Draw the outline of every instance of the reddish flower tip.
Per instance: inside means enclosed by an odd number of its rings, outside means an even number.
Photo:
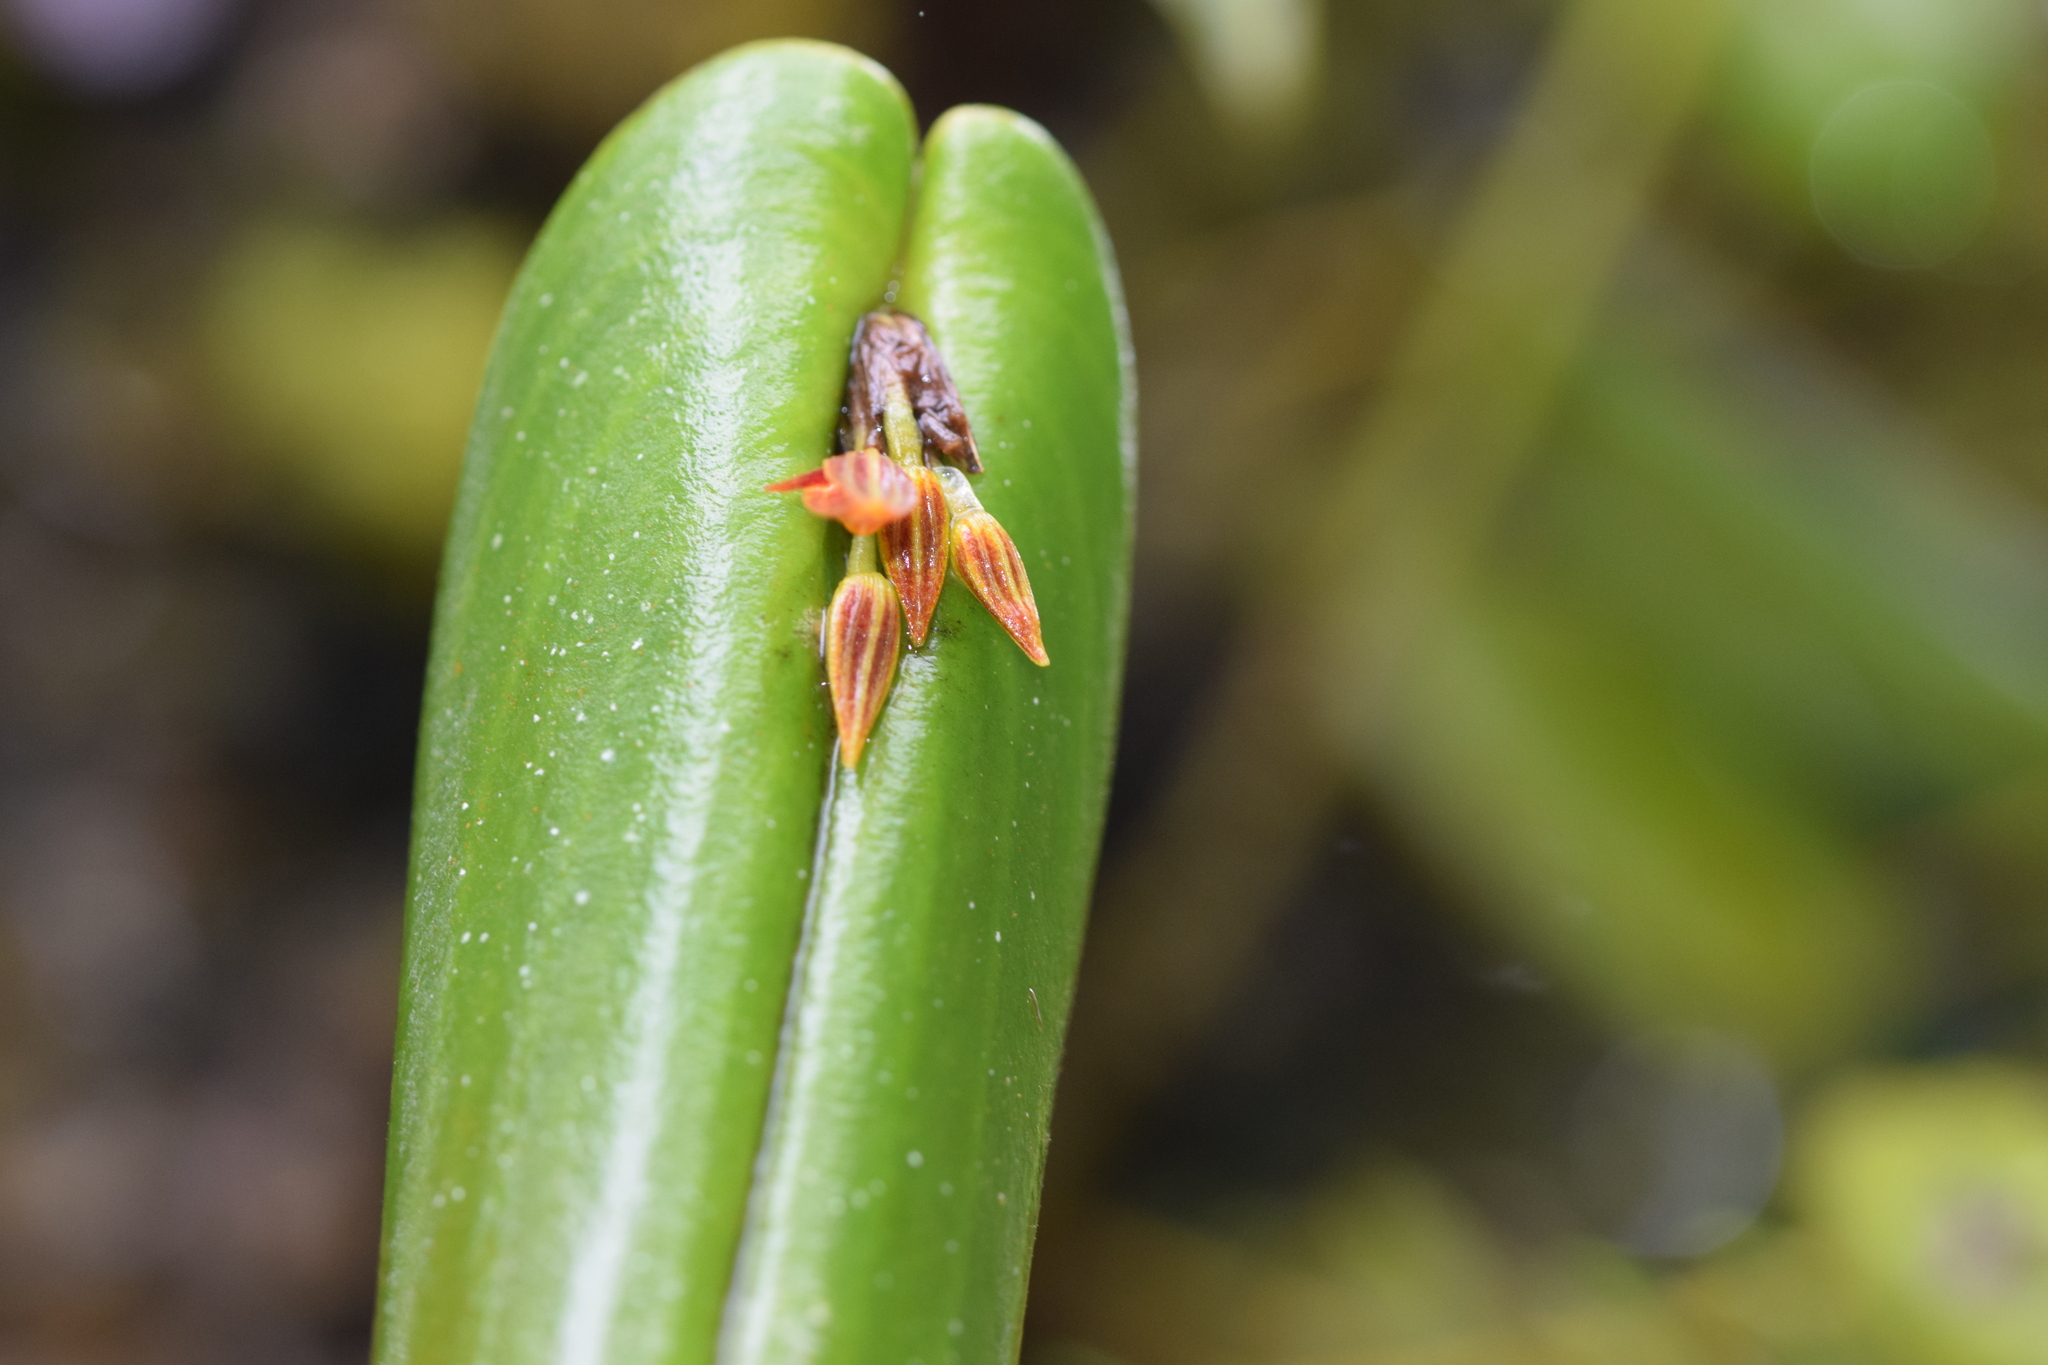
[[[918,499],[916,486],[906,472],[878,450],[865,449],[825,459],[821,468],[766,486],[768,492],[801,492],[806,509],[815,514],[840,521],[853,535],[873,534],[912,511]]]
[[[1039,616],[1022,559],[1008,534],[991,514],[977,508],[961,513],[954,521],[951,536],[954,568],[964,582],[1029,658],[1041,667],[1050,664],[1043,643]]]
[[[826,622],[825,645],[827,678],[839,735],[841,761],[848,767],[856,766],[888,694],[900,649],[902,613],[895,590],[882,574],[873,572],[848,573],[835,590]]]
[[[949,516],[942,485],[936,472],[928,468],[906,470],[917,490],[917,502],[910,514],[882,528],[878,538],[884,569],[900,595],[912,645],[923,646],[945,579],[949,541]]]
[[[764,491],[775,493],[796,492],[816,487],[826,486],[832,482],[831,476],[822,468],[808,471],[788,479],[766,485]]]

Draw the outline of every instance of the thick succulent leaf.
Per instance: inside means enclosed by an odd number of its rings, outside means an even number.
[[[986,467],[975,491],[1015,537],[1032,574],[1052,667],[1037,668],[956,580],[943,594],[929,647],[910,655],[860,768],[838,772],[823,828],[819,885],[722,1361],[1004,1361],[1016,1356],[1049,1113],[1103,815],[1124,639],[1133,480],[1128,352],[1113,265],[1079,176],[1041,128],[1007,111],[967,106],[947,114],[931,129],[899,303],[927,322],[963,393]]]
[[[1127,601],[1133,455],[1128,350],[1109,252],[1079,177],[1041,129],[1001,110],[959,109],[934,128],[913,219],[908,103],[884,73],[850,54],[808,43],[744,48],[678,81],[608,142],[556,211],[514,292],[473,434],[439,608],[423,740],[378,1347],[380,1361],[670,1362],[1014,1358],[1048,1114],[1105,801]],[[1026,557],[1054,666],[1036,668],[957,582],[944,588],[930,640],[904,666],[858,767],[834,766],[817,628],[844,555],[845,535],[762,487],[812,466],[830,449],[854,321],[885,298],[902,259],[897,302],[926,319],[958,379],[988,469],[978,489]]]
[[[832,47],[784,43],[730,53],[671,85],[611,138],[574,182],[535,246],[508,305],[478,410],[444,568],[421,747],[377,1354],[384,1361],[709,1361],[760,1137],[832,740],[817,651],[817,620],[832,579],[818,522],[792,500],[760,492],[829,451],[853,324],[884,290],[903,229],[915,142],[908,102],[884,71]]]

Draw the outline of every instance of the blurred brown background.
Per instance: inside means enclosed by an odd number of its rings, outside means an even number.
[[[475,383],[511,270],[554,197],[603,131],[672,73],[738,39],[796,32],[850,41],[892,66],[927,117],[965,99],[1008,103],[1044,121],[1084,166],[1120,249],[1140,358],[1144,471],[1129,687],[1107,853],[1058,1118],[1026,1351],[1032,1365],[2035,1362],[2048,1358],[2048,22],[2031,0],[1054,0],[1028,5],[939,0],[3,0],[0,45],[0,1363],[361,1360],[367,1348],[413,729],[435,555]]]

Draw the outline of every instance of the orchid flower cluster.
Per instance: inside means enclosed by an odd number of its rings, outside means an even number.
[[[914,649],[925,646],[948,565],[1035,664],[1048,665],[1038,614],[1023,562],[1009,534],[981,505],[966,476],[984,471],[964,409],[942,358],[922,323],[907,313],[885,308],[865,315],[856,330],[839,436],[841,450],[815,470],[767,486],[767,492],[800,492],[807,511],[842,523],[853,537],[845,574],[833,594],[822,632],[826,669],[844,764],[855,766],[892,685],[906,626]]]

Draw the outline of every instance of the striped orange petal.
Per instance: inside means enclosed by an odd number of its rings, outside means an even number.
[[[801,492],[805,508],[814,514],[840,521],[853,535],[873,534],[910,513],[917,503],[917,489],[907,472],[878,450],[865,449],[825,459],[821,468],[765,487],[768,492]]]
[[[839,735],[841,761],[848,767],[856,766],[891,685],[900,648],[902,613],[895,590],[881,573],[856,571],[842,579],[832,598],[826,623],[825,644],[827,678]]]
[[[953,564],[957,574],[1033,662],[1043,667],[1050,663],[1043,644],[1039,615],[1021,557],[1008,534],[991,514],[977,508],[957,514],[951,532]]]
[[[917,504],[909,515],[886,525],[878,535],[883,567],[900,595],[912,645],[922,647],[945,580],[949,539],[949,516],[941,482],[934,470],[921,467],[905,470],[917,488]]]

